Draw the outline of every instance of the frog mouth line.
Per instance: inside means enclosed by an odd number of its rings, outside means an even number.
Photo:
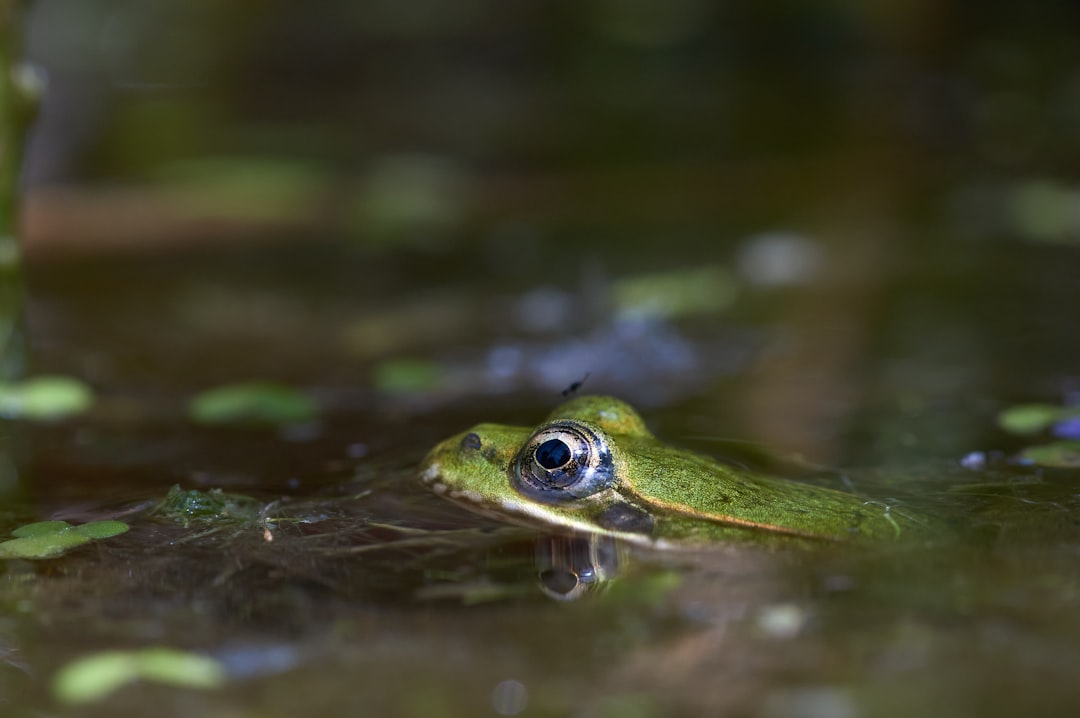
[[[453,499],[465,499],[473,503],[480,504],[484,503],[483,498],[480,494],[474,491],[462,490],[456,490],[452,488],[444,482],[440,480],[441,475],[438,464],[433,463],[426,468],[421,474],[422,481],[430,487],[435,494],[447,496]]]
[[[455,500],[464,500],[477,505],[482,511],[496,503],[503,510],[507,512],[540,518],[544,518],[542,511],[537,512],[529,511],[527,507],[508,501],[488,501],[478,492],[470,490],[455,489],[441,479],[441,472],[438,463],[432,463],[423,470],[420,476],[423,482],[429,486],[434,493]],[[492,510],[493,515],[500,515]]]
[[[421,472],[421,479],[436,494],[452,500],[462,500],[468,502],[478,513],[506,522],[507,514],[519,516],[527,520],[522,525],[534,528],[549,528],[554,521],[548,507],[504,501],[492,502],[486,501],[482,495],[474,491],[454,489],[442,480],[438,463],[432,463]],[[628,542],[652,548],[669,548],[673,545],[662,539],[651,539],[638,534],[622,532],[610,532],[610,534]],[[586,522],[561,516],[558,520],[564,530],[568,529],[575,534],[598,534],[596,528]]]

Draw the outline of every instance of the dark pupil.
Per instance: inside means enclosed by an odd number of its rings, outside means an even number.
[[[550,439],[539,446],[536,451],[535,457],[538,464],[544,468],[549,470],[553,470],[563,466],[571,460],[571,453],[569,448],[566,443],[558,439]]]

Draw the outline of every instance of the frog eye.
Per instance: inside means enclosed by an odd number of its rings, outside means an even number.
[[[517,454],[511,468],[511,482],[516,490],[528,497],[546,503],[558,503],[588,496],[610,486],[614,481],[614,471],[611,453],[606,440],[600,432],[584,424],[571,420],[560,420],[546,426],[534,433]]]

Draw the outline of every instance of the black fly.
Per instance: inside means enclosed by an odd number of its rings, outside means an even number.
[[[564,398],[568,397],[576,392],[584,385],[585,381],[589,378],[590,374],[586,373],[582,379],[572,383],[565,389],[561,393]]]

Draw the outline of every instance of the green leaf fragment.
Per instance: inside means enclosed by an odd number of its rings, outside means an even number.
[[[60,531],[0,542],[0,558],[14,558],[37,559],[56,557],[68,550],[89,542],[91,538],[71,530]]]
[[[19,538],[23,538],[56,533],[70,527],[70,524],[64,521],[41,521],[22,526],[12,531],[12,535]]]
[[[174,686],[205,689],[218,687],[224,683],[227,674],[221,663],[209,657],[174,649],[157,647],[134,651],[105,651],[81,658],[67,665],[56,674],[53,681],[53,693],[58,700],[67,704],[83,704],[99,700],[125,684],[141,679]]]
[[[93,393],[86,384],[74,378],[58,376],[42,376],[19,382],[0,382],[0,415],[15,418],[22,418],[34,420],[54,420],[68,417],[86,411],[93,404]]]
[[[373,382],[376,389],[390,393],[405,393],[429,390],[437,388],[442,379],[442,369],[437,363],[420,359],[399,359],[383,362],[375,367],[373,373]]]
[[[129,652],[107,651],[79,659],[63,668],[53,679],[53,693],[59,701],[70,704],[86,703],[98,700],[113,692],[117,688],[137,678],[134,657]]]
[[[100,520],[73,527],[70,530],[92,539],[101,539],[108,538],[125,533],[130,527],[124,522],[113,520]]]
[[[189,416],[196,422],[206,424],[248,423],[283,424],[309,421],[317,417],[317,407],[311,398],[290,387],[273,383],[253,382],[222,386],[199,394],[190,403],[188,409]]]
[[[16,539],[0,542],[0,558],[42,559],[56,557],[69,550],[94,540],[112,537],[128,531],[129,526],[123,522],[112,520],[102,520],[76,526],[72,526],[64,521],[43,521],[25,525],[12,532]]]
[[[1060,441],[1026,448],[1019,453],[1022,458],[1040,466],[1060,468],[1080,468],[1080,441]]]
[[[1011,407],[1001,412],[998,416],[998,423],[1001,428],[1011,433],[1025,435],[1038,433],[1045,430],[1062,418],[1066,411],[1061,407],[1045,404],[1027,404]]]
[[[724,310],[734,302],[739,290],[737,279],[726,267],[719,265],[706,266],[652,274],[619,280],[612,286],[612,299],[617,312],[622,316],[678,317]]]
[[[213,688],[223,684],[227,673],[221,663],[207,656],[166,648],[151,648],[139,652],[139,674],[141,678],[167,684],[197,688]]]

